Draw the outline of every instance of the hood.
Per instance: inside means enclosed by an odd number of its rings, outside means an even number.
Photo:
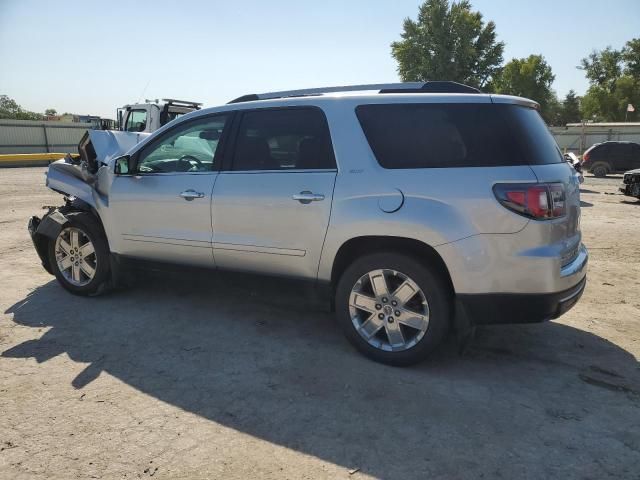
[[[129,132],[104,130],[88,130],[78,146],[78,150],[81,158],[88,166],[90,171],[95,170],[102,164],[108,164],[117,157],[125,154],[151,134],[149,133],[143,133]]]
[[[624,172],[625,176],[627,174],[640,174],[640,168],[636,169],[635,169]]]
[[[113,178],[113,162],[116,158],[125,154],[151,134],[141,133],[114,131],[88,130],[79,143],[78,148],[81,160],[77,161],[68,156],[49,165],[45,184],[54,191],[75,197],[96,208],[99,202],[106,203],[108,187]]]

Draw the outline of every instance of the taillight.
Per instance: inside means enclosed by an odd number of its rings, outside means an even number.
[[[589,160],[590,156],[590,155],[587,151],[585,154],[584,152],[582,159],[582,163],[587,162]]]
[[[508,209],[517,213],[537,220],[541,220],[557,218],[564,216],[566,212],[566,198],[564,185],[560,183],[544,184],[498,184],[494,185],[493,190],[496,197],[501,204]]]

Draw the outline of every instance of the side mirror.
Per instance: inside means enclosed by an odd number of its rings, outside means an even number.
[[[130,161],[131,159],[129,155],[124,156],[120,157],[115,160],[115,175],[127,175],[131,174],[130,169]]]

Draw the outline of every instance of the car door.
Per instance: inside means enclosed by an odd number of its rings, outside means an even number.
[[[211,195],[218,172],[226,127],[230,114],[217,114],[183,122],[166,131],[155,140],[143,148],[132,157],[133,175],[116,175],[110,192],[110,208],[117,240],[116,251],[121,254],[138,258],[204,266],[213,266],[211,211]]]
[[[638,144],[634,143],[633,145],[632,143],[632,156],[629,169],[636,169],[640,168],[640,144]]]
[[[632,145],[629,143],[619,143],[612,149],[613,151],[612,159],[615,171],[618,172],[623,172],[629,169],[631,164],[632,149]]]
[[[212,204],[214,255],[218,267],[231,269],[310,278],[316,277],[321,252],[330,217],[332,197],[337,170],[326,120],[322,109],[311,107],[263,109],[239,112],[232,159],[227,167],[220,173],[214,189]]]

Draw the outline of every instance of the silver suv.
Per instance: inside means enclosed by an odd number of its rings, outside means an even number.
[[[192,112],[164,126],[132,147],[115,136],[81,144],[81,164],[66,159],[50,165],[47,187],[66,195],[66,205],[30,221],[29,229],[44,267],[72,294],[93,295],[114,284],[127,260],[133,259],[301,278],[329,287],[338,322],[355,347],[377,361],[398,365],[413,364],[428,355],[454,325],[497,323],[537,322],[557,318],[575,304],[585,288],[588,251],[581,244],[579,182],[541,119],[536,102],[516,97],[482,94],[474,89],[451,81],[329,88],[243,96],[224,106]]]

